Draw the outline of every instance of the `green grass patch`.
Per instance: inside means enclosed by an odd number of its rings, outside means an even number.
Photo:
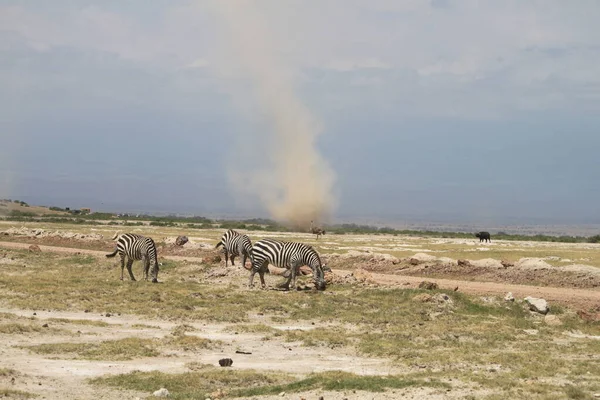
[[[51,318],[47,321],[52,322],[69,324],[80,325],[87,325],[91,326],[104,327],[111,326],[111,324],[107,323],[108,322],[93,320],[77,319],[55,318]]]
[[[38,325],[29,324],[13,323],[8,323],[6,324],[0,324],[0,333],[7,334],[19,334],[35,332],[41,332],[44,328]]]
[[[249,370],[228,370],[206,367],[198,371],[181,374],[167,374],[159,372],[134,372],[127,374],[92,379],[92,383],[108,385],[124,389],[147,391],[155,388],[168,387],[172,398],[178,400],[204,398],[214,391],[223,390],[229,397],[245,397],[277,394],[281,392],[292,393],[317,389],[337,391],[352,390],[361,390],[371,392],[380,392],[390,389],[397,389],[413,386],[446,388],[450,385],[434,380],[415,379],[399,376],[362,376],[350,373],[336,371],[313,374],[299,380],[290,374],[276,373],[272,372],[264,374]]]
[[[70,264],[83,265],[89,265],[94,264],[98,262],[98,260],[95,256],[78,254],[68,257],[66,257],[63,262],[66,263]]]
[[[44,344],[33,346],[24,346],[22,347],[43,355],[58,355],[71,354],[80,359],[101,360],[120,361],[125,360],[129,360],[142,357],[151,357],[158,356],[159,352],[155,348],[155,342],[151,340],[134,338],[125,338],[125,339],[110,341],[105,341],[98,343],[60,343]]]
[[[286,342],[301,342],[303,346],[309,347],[324,346],[332,348],[342,347],[350,344],[350,338],[353,336],[341,328],[338,327],[334,328],[317,328],[309,330],[289,330],[282,332]]]
[[[27,392],[18,390],[14,390],[6,388],[0,388],[0,398],[17,399],[28,399],[32,398],[37,397],[37,395],[32,393]]]
[[[19,373],[16,370],[8,368],[0,368],[0,377],[4,377],[16,375]]]

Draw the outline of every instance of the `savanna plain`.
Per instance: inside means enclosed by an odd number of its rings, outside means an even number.
[[[589,243],[561,243],[493,240],[482,244],[479,240],[392,235],[326,235],[319,238],[307,233],[245,231],[253,241],[268,237],[305,242],[315,247],[331,270],[326,291],[315,291],[309,274],[300,278],[299,290],[278,290],[282,272],[274,267],[266,277],[268,289],[248,288],[249,265],[226,265],[222,254],[214,248],[225,229],[192,229],[150,226],[121,227],[97,225],[2,221],[0,231],[0,397],[22,399],[147,399],[163,387],[173,399],[411,399],[591,399],[600,397],[600,245]],[[114,249],[114,230],[150,235],[158,245],[160,268],[157,285],[143,280],[140,261],[132,267],[138,281],[120,280],[119,260],[104,257]],[[524,298],[528,296],[546,299],[550,306],[547,315],[531,310]],[[190,241],[182,246],[174,245],[177,235],[186,235]],[[232,366],[220,367],[219,359],[232,358]],[[433,289],[418,288],[423,281],[434,283]],[[515,300],[504,299],[510,291]]]

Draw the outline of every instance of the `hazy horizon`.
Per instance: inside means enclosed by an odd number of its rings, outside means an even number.
[[[319,3],[244,0],[237,7],[213,1],[31,1],[0,0],[0,191],[0,198],[15,198],[38,204],[90,208],[109,211],[170,212],[203,215],[252,215],[291,220],[313,216],[328,221],[360,219],[488,225],[549,224],[593,224],[600,223],[598,151],[600,147],[600,45],[600,2],[527,1],[515,2],[434,0],[401,2],[328,0]]]

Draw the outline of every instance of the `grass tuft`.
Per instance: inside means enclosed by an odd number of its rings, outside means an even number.
[[[110,341],[105,341],[98,343],[60,343],[44,344],[33,346],[22,346],[38,354],[52,355],[74,354],[76,358],[82,359],[120,361],[143,357],[153,357],[160,354],[155,348],[155,344],[152,340],[133,338],[125,338],[125,339]]]

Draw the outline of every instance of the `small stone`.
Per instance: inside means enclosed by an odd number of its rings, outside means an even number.
[[[513,296],[512,292],[508,292],[505,296],[504,299],[505,301],[510,302],[514,302],[515,300],[514,296]]]
[[[169,391],[165,388],[161,388],[153,393],[153,396],[158,397],[169,397],[170,395]]]
[[[283,392],[279,393],[280,398],[281,397],[284,397],[286,393],[287,392]]]
[[[433,290],[438,289],[438,287],[437,283],[428,281],[423,281],[419,284],[419,288],[429,290]]]
[[[186,236],[178,236],[176,239],[175,244],[178,246],[182,246],[188,242],[188,237]]]
[[[415,295],[413,298],[414,301],[424,302],[429,302],[433,299],[431,295],[426,293],[422,293]]]
[[[41,250],[39,246],[34,244],[33,244],[31,245],[30,245],[28,249],[30,253],[31,252],[41,252]]]
[[[107,317],[111,317],[111,314],[110,313],[106,313],[105,316]]]
[[[471,265],[469,261],[464,259],[460,259],[458,260],[457,261],[457,265],[460,266],[465,267],[469,267]]]
[[[229,367],[233,364],[233,360],[230,358],[219,359],[219,365],[222,367]]]
[[[43,324],[42,327],[46,328],[50,326],[46,323],[47,324]]]

